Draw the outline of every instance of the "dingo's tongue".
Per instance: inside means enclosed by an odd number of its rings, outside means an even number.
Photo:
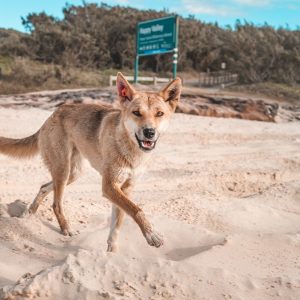
[[[154,142],[148,141],[142,141],[142,143],[143,147],[147,148],[151,148],[152,147]]]

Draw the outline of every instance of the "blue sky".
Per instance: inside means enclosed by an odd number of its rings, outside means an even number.
[[[202,21],[211,22],[217,21],[220,25],[234,24],[236,19],[247,20],[259,25],[265,22],[276,27],[289,25],[290,29],[294,29],[300,25],[300,0],[147,0],[143,1],[139,0],[103,0],[102,2],[112,5],[130,6],[142,9],[153,9],[160,10],[165,8],[172,12],[176,12],[184,16],[191,14]],[[40,12],[44,11],[48,14],[58,17],[62,17],[62,8],[66,2],[73,4],[82,4],[82,0],[0,0],[0,27],[11,28],[24,31],[21,21],[21,16],[25,16],[31,12]],[[100,3],[101,1],[86,0],[86,2],[91,2]]]

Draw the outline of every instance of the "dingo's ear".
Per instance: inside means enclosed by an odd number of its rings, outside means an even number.
[[[134,89],[128,82],[122,74],[121,72],[118,72],[117,77],[116,83],[117,87],[118,94],[120,102],[122,105],[126,104],[129,100],[129,102],[133,99],[133,95],[137,92]]]
[[[172,111],[174,112],[179,101],[182,87],[182,82],[180,78],[177,78],[173,80],[159,93],[170,106]]]

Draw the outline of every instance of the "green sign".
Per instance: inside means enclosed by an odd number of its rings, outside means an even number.
[[[170,16],[158,19],[150,20],[138,23],[137,28],[137,50],[136,52],[138,56],[141,56],[173,52],[176,47],[177,49],[177,16]]]
[[[173,52],[173,76],[175,79],[177,71],[178,45],[178,16],[169,16],[163,18],[150,20],[138,23],[137,25],[136,48],[135,70],[134,75],[134,82],[137,83],[138,81],[138,73],[139,57],[142,56],[167,53]]]

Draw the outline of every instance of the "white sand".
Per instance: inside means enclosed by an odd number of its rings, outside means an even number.
[[[66,189],[64,206],[72,228],[80,233],[70,239],[59,234],[58,225],[51,208],[52,194],[40,208],[36,216],[24,219],[16,217],[22,210],[22,203],[30,204],[42,183],[49,181],[49,175],[38,157],[30,161],[17,161],[0,155],[0,291],[0,298],[19,299],[33,298],[52,299],[300,299],[300,123],[284,123],[278,124],[230,119],[218,119],[176,114],[167,133],[161,140],[146,173],[138,180],[133,199],[141,205],[157,229],[164,235],[165,245],[159,249],[149,247],[134,222],[128,217],[121,231],[119,253],[105,253],[110,211],[110,203],[101,195],[101,181],[97,173],[88,166],[82,178]],[[34,133],[49,115],[48,111],[33,108],[24,110],[0,109],[0,136],[21,137]]]

